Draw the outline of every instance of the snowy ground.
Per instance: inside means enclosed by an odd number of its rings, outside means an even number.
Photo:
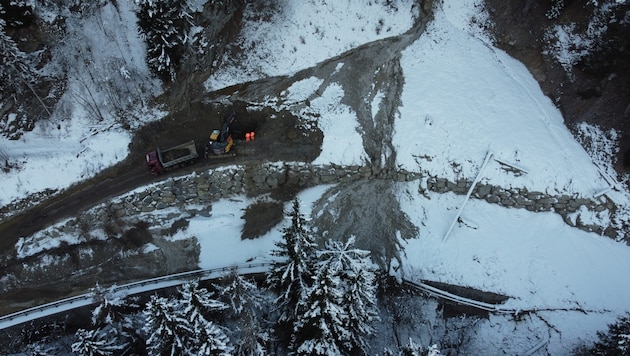
[[[53,59],[42,71],[51,73],[62,71],[68,73],[67,86],[56,107],[51,118],[37,122],[34,131],[25,133],[17,142],[0,137],[0,156],[6,155],[9,162],[17,163],[20,168],[6,173],[0,173],[0,207],[13,201],[47,189],[63,189],[80,180],[87,179],[126,157],[131,136],[122,126],[122,121],[113,113],[119,110],[124,111],[127,122],[132,128],[157,119],[165,114],[144,106],[150,98],[161,90],[159,81],[152,76],[145,62],[145,47],[136,29],[137,19],[133,2],[124,1],[116,8],[111,4],[104,6],[91,15],[78,16],[67,13],[65,23],[68,39],[51,49]],[[51,23],[59,16],[52,4],[52,8],[42,7],[37,9],[38,16]],[[112,92],[119,93],[123,99],[113,100]]]
[[[528,174],[518,177],[504,173],[492,160],[481,178],[493,184],[520,187],[546,192],[590,197],[609,186],[584,150],[569,133],[558,110],[544,95],[524,66],[491,45],[487,38],[469,24],[472,17],[483,19],[476,1],[444,0],[443,11],[438,11],[426,34],[404,52],[401,62],[405,75],[405,84],[399,116],[396,120],[397,163],[404,168],[449,178],[475,178],[488,149],[500,158],[526,168]],[[479,322],[471,353],[522,353],[535,344],[528,337],[520,344],[520,336],[528,333],[549,340],[547,351],[552,354],[566,354],[581,340],[593,340],[596,333],[630,307],[625,297],[630,293],[630,286],[623,282],[630,271],[630,248],[607,238],[568,227],[556,214],[503,208],[478,201],[470,201],[462,212],[462,223],[456,225],[444,242],[444,237],[464,197],[448,194],[423,196],[418,193],[418,182],[398,184],[399,199],[403,209],[419,228],[419,238],[404,241],[403,275],[409,279],[427,279],[473,287],[510,296],[508,306],[512,308],[566,310],[540,312],[531,320],[517,325],[510,317],[498,316]],[[373,6],[364,11],[364,1],[349,9],[344,5],[318,5],[309,1],[310,12],[320,11],[322,16],[296,17],[292,6],[269,22],[247,21],[245,28],[253,43],[256,36],[268,36],[270,41],[261,41],[249,54],[255,70],[240,76],[233,75],[243,68],[229,67],[206,82],[207,88],[217,88],[262,76],[290,74],[357,45],[356,35],[366,33],[365,42],[383,37],[384,31],[355,31],[348,37],[333,37],[330,23],[348,26],[344,31],[377,25],[381,15],[385,26],[392,26],[390,35],[401,33],[410,26],[411,20],[400,15],[409,13],[409,1],[400,1],[399,13]],[[194,217],[187,228],[174,238],[197,237],[201,245],[200,268],[209,268],[265,259],[282,226],[257,240],[239,240],[243,223],[238,212],[250,203],[249,198],[237,197],[214,204],[210,217]],[[338,117],[343,118],[320,126],[324,131],[324,146],[318,163],[344,163],[360,161],[365,155],[360,135],[347,137],[343,146],[325,137],[334,137],[335,132],[355,132],[358,123],[350,110],[339,114],[339,88],[333,85],[313,105],[323,118]],[[304,213],[308,214],[312,205],[329,186],[321,186],[300,193]],[[292,95],[307,96],[321,83],[315,78],[294,86]],[[119,147],[112,155],[123,155],[124,140],[121,136]],[[626,203],[627,192],[621,192],[619,202]],[[18,187],[12,177],[7,183],[11,187]],[[292,63],[282,62],[289,53]],[[43,189],[35,186],[20,191]],[[296,48],[287,48],[287,43],[295,44]]]
[[[245,53],[237,58],[227,57],[222,60],[226,66],[216,72],[206,81],[205,86],[209,91],[270,76],[290,75],[302,69],[308,68],[351,49],[372,41],[402,34],[413,26],[413,19],[419,15],[419,10],[414,1],[408,0],[387,1],[381,0],[358,0],[350,2],[329,2],[312,0],[297,2],[289,0],[280,0],[277,8],[262,13],[254,4],[249,4],[244,15],[245,22],[237,44]]]
[[[496,161],[490,161],[483,174],[482,181],[506,187],[520,187],[549,193],[590,197],[610,186],[584,149],[578,144],[564,125],[560,112],[542,92],[534,79],[523,65],[492,46],[487,38],[468,21],[472,18],[484,19],[476,1],[446,1],[426,33],[403,53],[402,64],[405,75],[405,84],[399,116],[396,120],[397,161],[401,167],[451,179],[475,177],[487,152],[492,151],[496,157],[524,168],[528,173],[519,177],[504,173]],[[444,237],[464,198],[452,194],[420,196],[416,182],[399,185],[399,199],[404,210],[420,229],[419,238],[405,241],[404,276],[410,279],[427,279],[467,286],[504,294],[512,297],[505,306],[517,309],[556,310],[539,313],[517,326],[510,317],[496,316],[479,324],[471,351],[521,353],[536,345],[535,340],[549,341],[547,351],[553,354],[567,354],[578,342],[594,340],[596,330],[602,330],[620,314],[630,309],[627,298],[630,288],[623,281],[630,271],[630,248],[607,238],[568,227],[557,214],[503,208],[483,202],[471,201],[462,212],[462,224],[457,224],[445,242]],[[211,239],[202,232],[219,219],[221,226],[230,228],[235,236],[232,242],[224,242],[230,250],[239,250],[240,259],[264,258],[264,241],[239,243],[240,222],[220,217],[211,217],[193,234],[201,236],[203,260],[211,267],[224,259],[214,243],[204,242]],[[361,159],[362,141],[346,137],[347,146],[325,140],[321,160],[338,163],[355,163]],[[357,122],[318,104],[322,117],[343,117],[331,125],[322,125],[325,137],[340,132],[353,132]],[[315,78],[295,86],[291,96],[302,90],[305,97],[321,84]],[[314,188],[299,195],[306,207],[324,192],[324,188]],[[260,239],[270,242],[280,236],[277,231]],[[335,105],[335,95],[321,95]],[[622,192],[620,202],[627,203],[627,192]],[[244,203],[224,202],[237,208]],[[523,333],[513,338],[515,328]],[[269,74],[281,74],[270,68]]]
[[[79,180],[90,178],[103,169],[125,158],[128,153],[127,146],[130,140],[130,134],[120,128],[113,128],[102,131],[97,127],[77,113],[62,130],[39,123],[34,130],[24,135],[20,140],[2,143],[9,154],[10,160],[20,162],[21,169],[2,174],[0,188],[0,206],[7,204],[14,200],[48,189],[62,189]],[[86,132],[86,127],[94,127],[94,137],[90,132]]]
[[[528,173],[518,177],[502,172],[498,164],[488,165],[484,177],[488,183],[506,187],[525,187],[529,190],[591,197],[608,186],[589,157],[564,125],[560,112],[541,91],[539,85],[523,65],[481,39],[473,36],[457,22],[462,8],[449,8],[447,3],[444,10],[436,13],[434,22],[428,26],[425,36],[404,51],[402,60],[405,73],[405,88],[400,115],[396,122],[397,161],[402,167],[414,171],[423,170],[434,176],[446,177],[454,181],[460,178],[474,178],[487,152],[492,150],[496,157],[524,168]]]
[[[310,105],[299,112],[301,116],[325,114],[318,119],[317,127],[325,132],[321,153],[312,163],[324,165],[332,163],[340,165],[361,165],[369,161],[362,144],[362,138],[357,129],[358,125],[356,112],[350,107],[343,103],[344,95],[344,88],[337,83],[329,85],[317,98],[310,100]],[[309,78],[295,83],[281,94],[286,101],[283,105],[306,100],[319,88],[323,81],[318,78]]]

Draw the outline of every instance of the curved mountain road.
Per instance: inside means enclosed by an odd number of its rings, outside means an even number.
[[[192,170],[218,166],[222,163],[218,161],[198,162],[187,169],[176,170],[159,177],[152,176],[142,162],[122,163],[106,170],[98,176],[89,180],[76,184],[65,190],[18,214],[11,217],[0,223],[0,251],[6,251],[12,248],[20,237],[28,236],[64,218],[72,216],[101,202],[110,197],[124,193],[137,187],[178,174],[183,174]]]

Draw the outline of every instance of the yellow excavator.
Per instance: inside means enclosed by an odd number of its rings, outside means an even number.
[[[237,117],[236,112],[232,112],[231,114],[226,117],[224,121],[220,130],[216,129],[212,131],[207,145],[205,151],[205,157],[208,158],[211,153],[215,155],[223,155],[230,152],[234,145],[234,141],[232,137],[232,130],[236,122]]]

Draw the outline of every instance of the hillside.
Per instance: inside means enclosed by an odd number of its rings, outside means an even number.
[[[523,353],[540,345],[540,353],[567,354],[578,345],[595,341],[596,333],[630,308],[625,298],[628,286],[620,283],[630,271],[627,229],[630,213],[627,167],[623,164],[627,86],[626,50],[619,48],[603,71],[593,74],[584,65],[603,53],[594,50],[568,65],[545,51],[544,30],[579,17],[584,22],[608,6],[611,23],[627,26],[628,3],[619,1],[579,7],[574,3],[555,16],[531,1],[514,2],[448,1],[432,4],[404,0],[384,3],[376,1],[337,5],[309,1],[299,5],[288,0],[265,8],[260,2],[189,2],[198,26],[188,29],[198,45],[189,43],[175,70],[157,73],[147,66],[144,38],[137,32],[138,8],[131,3],[114,2],[92,7],[70,8],[54,19],[50,8],[38,8],[39,26],[64,26],[63,36],[83,36],[83,41],[63,41],[63,47],[49,47],[51,59],[44,67],[49,79],[62,76],[53,115],[16,130],[15,119],[29,114],[5,103],[2,108],[5,132],[15,140],[2,139],[6,170],[0,196],[6,230],[29,220],[46,228],[5,238],[16,240],[15,248],[3,253],[2,301],[7,311],[86,290],[97,282],[108,285],[186,270],[222,267],[249,261],[269,261],[268,253],[288,222],[281,214],[297,196],[320,240],[356,238],[357,246],[370,251],[373,262],[396,277],[454,285],[508,296],[504,307],[528,312],[521,315],[443,318],[441,307],[431,300],[410,297],[399,306],[409,312],[405,319],[379,325],[377,336],[369,341],[376,352],[411,338],[422,345],[439,344],[444,352],[471,354]],[[142,156],[157,145],[204,139],[232,109],[237,112],[242,131],[256,130],[256,142],[238,141],[236,159],[201,163],[155,178],[144,172]],[[508,26],[521,12],[541,30],[531,34],[520,26]],[[52,197],[30,213],[20,214],[18,206],[38,205],[44,196]],[[19,38],[27,29],[8,26],[6,31]],[[100,57],[69,61],[70,54]],[[65,201],[79,201],[64,210]],[[110,80],[114,72],[125,80]]]

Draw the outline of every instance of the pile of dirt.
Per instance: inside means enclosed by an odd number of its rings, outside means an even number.
[[[272,229],[283,220],[284,216],[283,203],[276,201],[260,201],[252,204],[247,207],[242,217],[245,221],[242,233],[242,239],[253,239],[264,235]]]

